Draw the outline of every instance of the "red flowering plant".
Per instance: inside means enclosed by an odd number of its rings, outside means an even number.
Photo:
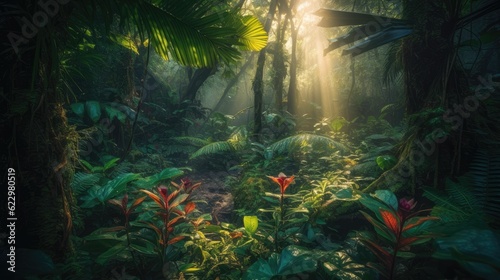
[[[279,173],[278,177],[268,176],[267,177],[269,178],[279,185],[281,195],[283,196],[285,192],[288,187],[294,180],[295,176],[291,175],[293,176],[288,177],[282,172],[280,173]]]
[[[268,176],[267,177],[271,179],[274,182],[279,185],[280,191],[280,204],[281,222],[283,222],[284,212],[284,199],[285,191],[294,180],[295,176],[289,176],[291,177],[286,176],[282,171],[281,173],[279,173],[278,177]]]
[[[279,202],[279,208],[267,209],[259,209],[259,211],[264,212],[269,212],[273,214],[274,224],[272,226],[274,230],[274,242],[275,250],[279,251],[280,244],[279,246],[280,241],[285,240],[288,236],[293,235],[293,232],[288,231],[287,234],[285,227],[298,224],[306,221],[308,219],[303,215],[305,217],[299,217],[295,214],[303,214],[305,210],[301,208],[286,208],[285,201],[285,197],[292,197],[292,195],[285,196],[285,193],[288,187],[294,182],[295,176],[287,176],[281,172],[277,177],[271,176],[266,176],[269,178],[279,186],[280,194],[270,193],[266,192],[266,196],[271,197],[278,198]]]
[[[142,189],[141,191],[151,198],[159,208],[156,214],[161,218],[162,226],[160,227],[151,222],[145,222],[149,227],[155,231],[161,249],[159,253],[161,254],[163,260],[165,249],[170,245],[180,241],[185,237],[182,235],[178,235],[173,237],[175,226],[186,220],[188,214],[194,211],[196,207],[195,203],[189,200],[192,191],[200,185],[200,183],[194,184],[190,184],[187,188],[185,181],[181,181],[181,185],[171,182],[175,189],[171,192],[166,186],[162,185],[156,188],[156,194],[151,191]]]
[[[417,202],[413,199],[402,198],[398,201],[395,195],[391,192],[387,190],[380,190],[375,192],[375,195],[363,195],[359,200],[362,204],[373,212],[375,216],[370,215],[364,211],[360,211],[363,215],[374,227],[377,237],[369,235],[362,236],[361,240],[375,255],[381,262],[382,265],[371,263],[368,264],[388,279],[393,279],[395,275],[395,266],[398,257],[403,258],[410,258],[416,256],[410,252],[410,246],[427,242],[438,235],[431,232],[430,227],[440,218],[432,216],[420,216],[420,214],[431,211],[433,209],[427,209],[414,211]]]

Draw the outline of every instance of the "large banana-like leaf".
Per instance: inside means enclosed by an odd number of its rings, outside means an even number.
[[[349,48],[344,50],[342,55],[352,54],[350,55],[354,56],[361,54],[370,50],[399,39],[406,36],[410,35],[413,31],[412,27],[404,26],[391,26],[375,34],[368,37],[364,41]]]
[[[323,17],[322,18],[318,25],[322,27],[333,27],[353,25],[358,25],[367,24],[373,27],[381,26],[385,26],[389,24],[404,24],[408,23],[404,20],[376,15],[363,13],[340,11],[321,8],[313,14]]]

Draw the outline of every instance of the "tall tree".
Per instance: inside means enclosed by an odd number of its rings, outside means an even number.
[[[256,73],[253,81],[252,86],[254,93],[254,124],[253,133],[252,137],[258,141],[260,133],[262,129],[263,98],[264,89],[263,88],[263,76],[264,68],[266,57],[266,47],[260,51],[258,56]],[[271,0],[269,9],[264,26],[264,30],[268,33],[271,27],[273,21],[277,6],[278,0]]]

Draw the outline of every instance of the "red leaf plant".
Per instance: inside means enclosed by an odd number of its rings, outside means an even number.
[[[377,257],[383,265],[383,268],[371,265],[388,279],[393,279],[395,275],[395,270],[396,258],[403,255],[401,252],[410,250],[410,245],[420,244],[428,241],[438,235],[428,232],[432,223],[425,222],[439,220],[439,217],[429,216],[417,216],[424,212],[428,212],[432,209],[426,209],[418,211],[413,211],[416,205],[416,201],[413,198],[409,200],[405,198],[400,199],[396,209],[384,201],[369,195],[364,195],[359,201],[374,213],[375,217],[363,211],[360,211],[365,217],[375,228],[378,239],[367,236],[362,237],[363,242]],[[382,246],[378,240],[382,239],[387,246]]]
[[[178,236],[172,237],[176,225],[177,225],[185,221],[188,214],[192,212],[196,209],[196,204],[189,200],[193,190],[199,187],[202,183],[192,183],[186,178],[181,180],[181,184],[171,183],[174,188],[174,190],[170,192],[167,186],[162,185],[156,188],[156,194],[148,190],[140,190],[152,199],[159,208],[157,215],[161,218],[163,225],[162,230],[150,221],[146,224],[155,231],[158,237],[158,241],[164,250],[169,245],[173,244],[182,240],[185,236]]]

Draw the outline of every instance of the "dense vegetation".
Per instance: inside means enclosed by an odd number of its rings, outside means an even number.
[[[16,277],[23,279],[500,279],[500,100],[499,90],[500,2],[486,0],[412,1],[365,0],[361,1],[251,0],[126,0],[36,1],[22,0],[2,3],[1,91],[3,170],[16,169]],[[12,248],[2,238],[2,259]],[[2,213],[11,209],[3,202]]]

